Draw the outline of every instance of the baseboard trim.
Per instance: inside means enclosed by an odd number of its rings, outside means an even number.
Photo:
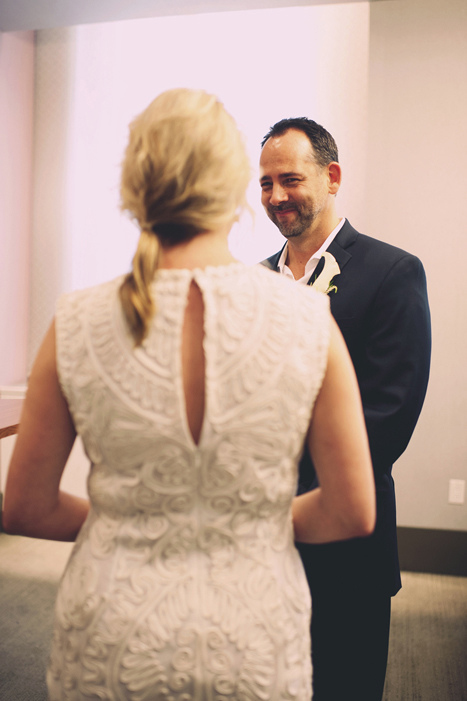
[[[405,527],[398,527],[397,531],[400,567],[406,571],[459,576],[467,576],[467,531],[461,531],[426,529]]]

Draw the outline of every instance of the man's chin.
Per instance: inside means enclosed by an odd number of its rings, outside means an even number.
[[[299,229],[297,227],[287,226],[285,222],[279,220],[273,213],[267,212],[269,218],[273,223],[279,230],[284,237],[288,239],[293,238],[300,236],[303,230],[301,226]]]
[[[275,222],[282,235],[289,240],[298,237],[302,234],[302,230],[292,229],[282,226]]]

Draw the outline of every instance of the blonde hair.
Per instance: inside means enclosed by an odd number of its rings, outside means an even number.
[[[241,135],[233,119],[216,97],[199,90],[175,89],[160,94],[130,125],[130,135],[123,162],[121,180],[121,208],[134,218],[140,227],[141,235],[133,261],[133,270],[126,277],[120,289],[120,297],[125,316],[136,345],[141,344],[147,333],[149,323],[156,309],[149,288],[157,268],[159,244],[169,247],[192,238],[201,232],[231,226],[246,205],[246,190],[250,177],[250,167]]]

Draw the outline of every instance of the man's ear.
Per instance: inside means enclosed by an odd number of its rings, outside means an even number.
[[[339,163],[335,162],[328,163],[329,188],[329,192],[334,195],[338,192],[341,182],[342,172]]]

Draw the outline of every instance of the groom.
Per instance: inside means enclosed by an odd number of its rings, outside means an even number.
[[[392,466],[406,448],[422,408],[428,381],[431,344],[430,318],[424,269],[419,259],[402,250],[357,232],[348,221],[337,217],[335,199],[342,179],[335,140],[323,127],[306,118],[283,119],[273,126],[263,140],[260,167],[262,202],[267,214],[286,239],[284,247],[262,264],[303,284],[314,284],[330,296],[331,310],[346,341],[359,382],[373,463],[377,501],[377,524],[374,534],[368,538],[322,545],[298,544],[312,594],[313,701],[378,701],[382,698],[387,662],[391,599],[401,587],[396,535],[396,512]],[[305,454],[300,465],[299,493],[318,486],[310,455]]]

